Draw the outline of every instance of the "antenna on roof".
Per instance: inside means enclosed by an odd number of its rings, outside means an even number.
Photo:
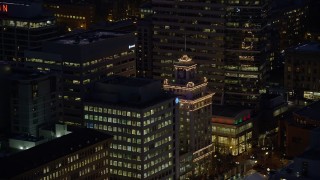
[[[186,51],[186,33],[185,35],[185,53]]]

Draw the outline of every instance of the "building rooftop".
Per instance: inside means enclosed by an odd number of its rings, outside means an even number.
[[[300,116],[302,116],[312,120],[320,121],[320,101],[316,101],[318,102],[315,102],[301,109],[294,112],[296,114]]]
[[[302,52],[320,52],[320,43],[314,42],[310,42],[312,43],[308,43],[306,44],[300,45],[294,48],[295,51]]]
[[[243,107],[231,106],[220,106],[216,105],[218,106],[213,106],[212,109],[213,113],[211,113],[215,116],[231,117],[232,118],[236,117],[237,115],[246,110],[250,110],[248,109]]]
[[[121,76],[114,76],[109,78],[108,78],[102,81],[102,83],[111,84],[109,85],[114,85],[136,87],[141,87],[155,82],[156,81],[151,79],[137,78],[129,78]]]
[[[13,80],[22,81],[39,80],[48,78],[48,76],[55,75],[54,73],[48,72],[41,72],[33,70],[29,70],[13,69],[7,64],[3,62],[0,61],[0,78],[8,79]]]
[[[89,89],[90,89],[85,98],[85,102],[90,103],[106,104],[111,105],[124,107],[137,108],[145,108],[158,103],[174,98],[174,96],[163,91],[161,81],[152,79],[134,78],[118,76],[111,76],[99,82],[94,83]]]
[[[82,128],[72,133],[34,147],[2,158],[0,158],[0,179],[5,179],[14,177],[14,176],[35,168],[54,160],[67,155],[75,152],[81,149],[92,145],[105,140],[112,138],[112,136],[108,134],[100,132],[95,130]]]
[[[97,59],[109,57],[118,54],[125,52],[132,51],[135,47],[135,37],[133,33],[125,33],[112,31],[100,30],[89,30],[91,31],[79,32],[65,35],[49,41],[44,42],[42,48],[29,50],[25,51],[25,57],[30,58],[49,59],[53,61],[60,61],[67,60],[70,62],[74,62],[78,63],[92,61],[93,59]],[[132,52],[130,56],[135,56]]]
[[[44,138],[42,137],[37,137],[24,134],[19,134],[17,135],[13,135],[10,139],[20,140],[23,141],[36,142],[44,140]]]
[[[87,31],[83,33],[82,33],[64,36],[62,36],[59,38],[53,41],[54,42],[60,44],[64,44],[83,45],[88,44],[99,41],[104,40],[110,38],[116,37],[124,35],[123,33],[107,31]]]

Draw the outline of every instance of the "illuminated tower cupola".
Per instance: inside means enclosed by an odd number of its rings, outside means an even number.
[[[191,58],[186,55],[183,55],[179,60],[179,62],[174,65],[175,71],[175,79],[178,81],[183,82],[187,82],[191,80],[194,80],[196,72],[196,68],[197,64],[194,63]]]

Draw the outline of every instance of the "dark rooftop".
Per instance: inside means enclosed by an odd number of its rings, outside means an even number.
[[[211,113],[215,116],[231,117],[235,117],[236,116],[240,113],[245,110],[250,110],[248,109],[243,107],[231,106],[220,106],[216,105],[218,106],[213,106],[212,109],[213,113]]]
[[[294,48],[295,51],[304,52],[320,52],[320,43],[314,42],[310,42],[312,43],[308,43],[306,44],[300,45]]]
[[[99,142],[112,138],[112,136],[108,134],[100,132],[95,130],[82,128],[72,133],[34,147],[17,153],[6,157],[0,158],[0,179],[5,178],[5,179],[10,178],[27,171],[38,167],[49,162],[59,158],[75,152],[81,149],[92,145]]]
[[[294,112],[296,114],[301,116],[306,117],[312,120],[315,120],[320,121],[320,101],[318,101],[316,102],[311,104],[301,109]]]
[[[76,34],[64,36],[62,36],[59,38],[55,40],[52,41],[59,44],[72,44],[83,45],[98,41],[104,40],[110,38],[117,37],[125,34],[122,33],[109,31],[99,30],[95,30],[93,31],[87,31],[83,33]]]
[[[129,78],[121,76],[113,76],[111,77],[104,80],[103,79],[103,83],[111,84],[114,85],[118,85],[130,87],[141,87],[155,82],[156,81],[151,79],[137,78]]]

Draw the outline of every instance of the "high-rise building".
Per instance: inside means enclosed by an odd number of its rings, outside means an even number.
[[[233,1],[223,2],[226,6],[225,25],[225,54],[224,58],[225,80],[224,79],[225,86],[224,93],[225,103],[231,105],[251,106],[252,107],[256,105],[259,101],[260,90],[264,88],[265,79],[269,70],[270,42],[269,44],[267,17],[269,16],[269,0],[252,0],[248,1]]]
[[[221,103],[224,86],[223,58],[224,38],[224,21],[225,10],[223,5],[214,2],[194,1],[190,2],[170,0],[168,1],[152,0],[154,13],[153,18],[154,30],[153,41],[154,45],[153,52],[153,77],[157,79],[173,79],[173,64],[182,54],[186,53],[193,58],[194,62],[198,64],[199,69],[198,71],[200,75],[205,75],[207,77],[211,90],[215,92],[218,96],[213,99]]]
[[[101,132],[89,129],[81,129],[51,141],[17,153],[10,155],[6,157],[0,158],[0,179],[78,179],[109,179],[109,168],[108,161],[110,144],[112,140],[112,136]]]
[[[320,55],[320,44],[314,42],[310,43],[304,44],[291,48],[286,51],[285,59],[284,78],[284,83],[285,89],[288,93],[290,98],[297,100],[320,100],[320,94],[320,62],[318,58]]]
[[[24,56],[24,51],[28,49],[41,47],[43,42],[56,36],[56,26],[54,16],[50,15],[43,11],[42,4],[37,1],[18,0],[14,0],[6,1],[1,0],[0,3],[1,7],[0,14],[0,56],[0,60],[9,61],[22,61]]]
[[[137,77],[139,77],[152,78],[152,74],[153,46],[153,30],[152,17],[153,11],[151,7],[151,2],[143,4],[140,8],[140,16],[142,18],[138,20],[137,27],[137,34],[136,55],[136,63]]]
[[[135,76],[135,55],[134,51],[135,39],[134,35],[130,33],[121,33],[96,30],[97,31],[92,31],[64,36],[45,43],[42,49],[32,50],[26,52],[26,61],[24,64],[25,68],[31,68],[43,71],[48,71],[59,72],[62,78],[62,95],[61,95],[63,106],[63,121],[66,123],[76,125],[83,125],[83,116],[82,99],[85,92],[85,85],[92,83],[100,79],[114,74],[124,76]]]
[[[259,91],[263,86],[267,70],[268,54],[268,45],[266,32],[267,28],[268,4],[269,0],[227,1],[218,0],[214,1],[200,1],[152,0],[155,13],[153,17],[154,28],[153,73],[154,78],[161,79],[172,78],[173,63],[185,50],[199,66],[199,74],[207,77],[209,82],[208,87],[215,92],[214,102],[238,105],[254,106],[258,101]]]
[[[84,117],[87,127],[107,132],[114,136],[110,151],[110,170],[111,178],[118,179],[176,179],[178,176],[178,128],[177,116],[178,110],[174,97],[164,92],[162,89],[160,81],[144,79],[115,76],[94,84],[89,92],[84,104]]]
[[[7,107],[0,110],[1,117],[4,117],[7,113],[7,117],[10,121],[11,133],[26,134],[34,136],[38,136],[38,129],[43,126],[52,124],[58,121],[59,119],[60,112],[58,94],[59,96],[59,79],[56,73],[42,73],[34,71],[18,71],[12,70],[8,67],[4,72],[0,72],[0,83],[6,85],[1,87],[0,86],[1,92],[7,92],[0,94],[1,102],[1,107]]]
[[[286,49],[295,46],[304,41],[305,36],[306,32],[308,5],[308,1],[294,0],[286,0],[282,1],[273,1],[273,5],[271,15],[271,24],[273,31],[271,38],[272,42],[272,51],[274,58],[270,65],[272,69],[277,68],[283,68],[283,59],[281,55]]]
[[[175,79],[171,81],[167,79],[164,80],[164,89],[173,93],[179,98],[179,111],[180,115],[179,124],[179,141],[180,179],[185,179],[192,176],[201,174],[208,169],[209,162],[212,152],[211,133],[212,97],[214,93],[208,92],[207,87],[208,82],[206,77],[201,78],[197,76],[196,65],[187,55],[183,55],[179,60],[179,62],[174,65],[175,73]]]

